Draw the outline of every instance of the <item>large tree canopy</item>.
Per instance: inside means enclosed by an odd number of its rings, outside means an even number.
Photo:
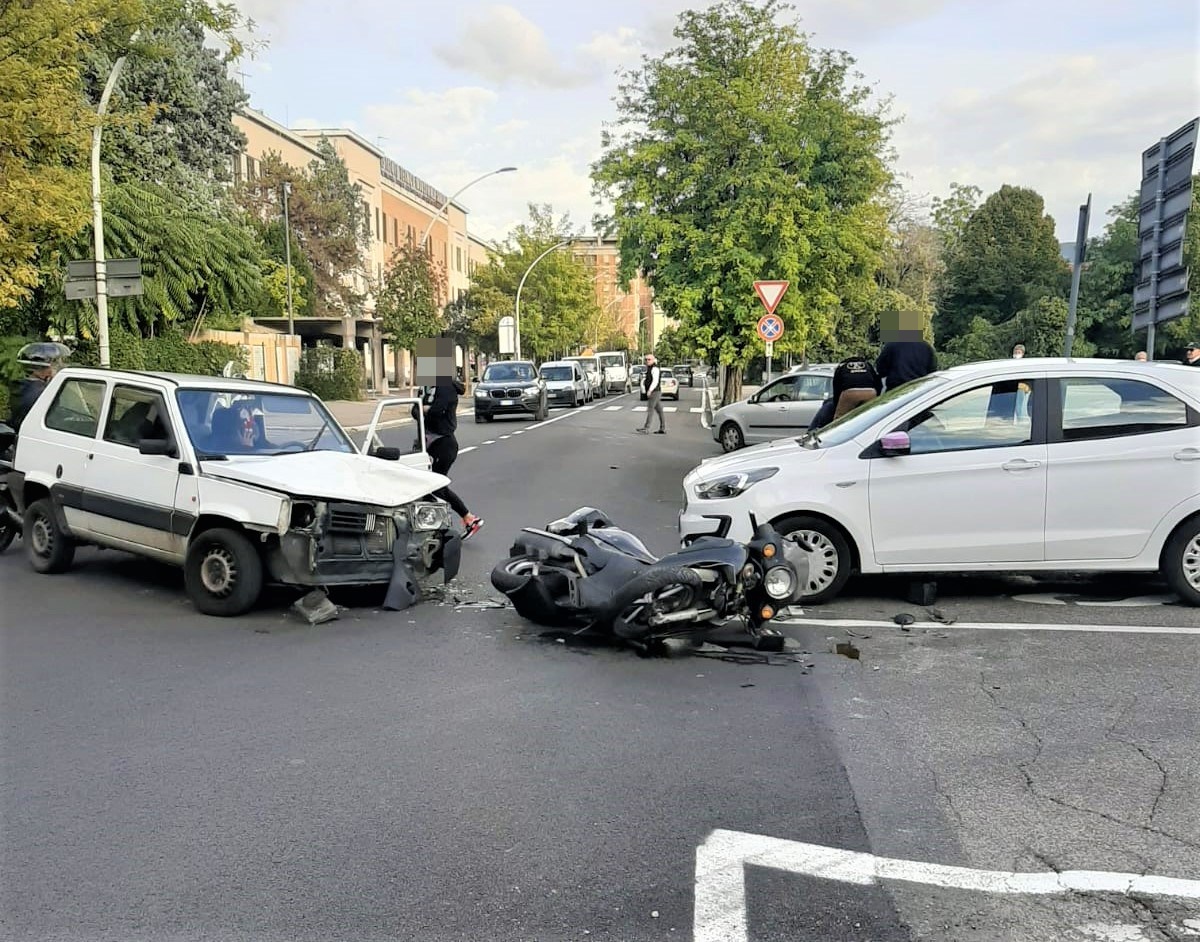
[[[683,12],[675,32],[679,46],[622,77],[615,130],[604,133],[604,152],[592,170],[597,194],[613,201],[611,224],[619,236],[625,276],[644,268],[660,305],[683,324],[705,355],[735,367],[732,393],[740,382],[740,368],[763,349],[754,328],[762,312],[751,285],[758,279],[786,279],[792,283],[778,310],[788,330],[777,351],[802,351],[815,342],[830,339],[845,313],[869,310],[887,226],[881,195],[891,179],[884,160],[888,126],[881,110],[869,105],[869,90],[854,83],[849,55],[813,48],[794,24],[781,20],[788,3],[727,0],[704,10]]]
[[[1068,264],[1062,257],[1053,219],[1045,214],[1043,197],[1029,188],[1004,185],[973,212],[963,228],[960,242],[952,246],[947,266],[945,287],[935,326],[938,339],[947,342],[964,333],[975,316],[994,324],[1007,321],[1042,296],[1065,297],[1070,279]]]

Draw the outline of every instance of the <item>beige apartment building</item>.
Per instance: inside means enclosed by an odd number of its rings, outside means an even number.
[[[264,157],[274,151],[289,165],[302,169],[321,157],[316,144],[325,136],[346,166],[351,182],[360,185],[369,235],[365,269],[346,273],[356,290],[367,296],[363,311],[357,316],[349,312],[342,318],[298,318],[296,332],[311,340],[332,339],[360,351],[369,387],[385,392],[389,384],[407,386],[413,381],[411,358],[407,351],[393,350],[384,340],[380,323],[374,316],[374,290],[398,248],[405,242],[416,243],[433,220],[428,246],[433,258],[445,266],[446,284],[440,300],[444,304],[461,296],[469,287],[472,247],[467,228],[467,210],[422,180],[389,158],[380,148],[348,129],[290,129],[249,107],[235,117],[235,123],[248,140],[244,153],[234,162],[235,181],[254,180]],[[263,322],[276,329],[287,330],[287,319],[268,319]]]
[[[628,338],[634,347],[638,346],[639,331],[643,332],[648,349],[652,349],[663,324],[661,314],[656,320],[652,289],[640,273],[625,284],[619,276],[620,256],[617,240],[599,237],[576,240],[571,247],[572,254],[583,261],[592,273],[597,303],[601,310],[602,324],[612,314],[620,331]],[[589,343],[601,342],[603,338],[589,337]]]

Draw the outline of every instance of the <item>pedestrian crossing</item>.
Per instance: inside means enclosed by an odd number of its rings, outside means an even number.
[[[611,412],[622,411],[628,407],[623,406],[608,406],[604,408],[604,412]],[[674,406],[663,406],[663,413],[674,413],[679,411],[680,407]],[[631,406],[630,410],[636,412],[647,412],[647,406]],[[699,407],[690,407],[687,411],[693,414],[698,414],[702,413],[703,409]]]

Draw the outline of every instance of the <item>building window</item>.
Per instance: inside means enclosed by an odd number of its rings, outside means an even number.
[[[233,181],[236,185],[241,183],[243,178],[243,172],[242,168],[243,162],[243,155],[239,154],[234,156],[232,161]]]
[[[393,234],[392,243],[395,245],[399,245],[398,227],[398,221],[394,217],[393,221]]]
[[[380,238],[381,233],[380,216],[380,211],[378,207],[376,207],[374,212],[375,220],[375,235],[377,239]]]
[[[411,224],[407,226],[407,240],[410,247],[413,246],[415,239],[415,232],[414,228]]]
[[[383,233],[382,237],[384,242],[387,243],[388,241],[388,218],[385,211],[382,216],[383,222]]]
[[[456,257],[456,269],[459,273],[463,271],[463,266],[462,251],[461,247],[456,247],[455,251]]]

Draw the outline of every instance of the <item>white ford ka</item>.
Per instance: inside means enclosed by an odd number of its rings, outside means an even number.
[[[384,447],[374,433],[384,409],[398,405],[407,419],[417,399],[381,400],[361,451],[316,396],[292,387],[244,380],[68,367],[56,375],[21,425],[10,484],[24,518],[25,551],[35,571],[57,573],[70,567],[78,544],[115,548],[183,567],[188,595],[201,613],[224,616],[239,615],[253,606],[265,583],[310,586],[387,584],[409,603],[419,597],[418,581],[441,570],[447,582],[457,574],[461,543],[448,506],[433,494],[450,480],[432,472],[420,424],[412,453]]]
[[[1171,363],[1051,358],[979,362],[941,371],[907,384],[861,406],[825,428],[704,461],[686,476],[679,526],[682,543],[707,534],[748,541],[758,523],[770,522],[783,533],[801,533],[811,548],[810,580],[802,600],[813,604],[837,596],[852,573],[959,573],[973,571],[1161,572],[1184,602],[1200,606],[1200,369]]]

